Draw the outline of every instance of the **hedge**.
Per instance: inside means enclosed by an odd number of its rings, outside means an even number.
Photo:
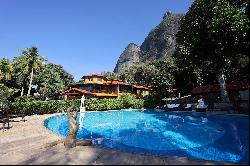
[[[54,113],[65,112],[68,107],[72,105],[76,105],[79,103],[80,106],[80,100],[50,100],[48,101],[39,101],[21,102],[13,102],[11,105],[12,110],[11,108],[13,114],[20,115],[22,114],[26,115],[39,114],[45,114]]]
[[[23,114],[25,115],[40,114],[44,114],[57,113],[66,112],[67,108],[73,105],[74,105],[79,108],[80,104],[80,100],[55,100],[41,101],[37,101],[33,100],[35,101],[25,102],[13,102],[11,105],[12,110],[14,114],[19,115]],[[88,99],[85,100],[85,104],[86,110],[93,111],[112,110],[121,109],[125,109],[129,108],[138,109],[143,108],[144,103],[144,99],[137,99],[133,96],[129,95],[125,95],[123,96],[122,96],[118,99],[98,99],[94,98]]]
[[[144,99],[144,107],[147,108],[156,108],[158,106],[164,106],[162,105],[166,104],[161,98],[161,96],[156,94],[151,94],[153,95],[145,96]]]

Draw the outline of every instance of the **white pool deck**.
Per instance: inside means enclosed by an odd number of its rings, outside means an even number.
[[[24,117],[28,121],[22,122],[20,118],[14,118],[15,122],[10,122],[10,129],[6,129],[3,133],[3,129],[0,130],[0,165],[62,165],[131,165],[212,165],[223,164],[228,165],[231,163],[217,163],[217,162],[192,159],[185,157],[175,157],[171,156],[167,157],[163,157],[133,153],[124,152],[117,150],[101,148],[93,145],[91,146],[77,146],[76,148],[68,149],[64,148],[63,143],[57,145],[52,147],[46,147],[46,144],[58,140],[62,139],[62,138],[48,130],[43,126],[43,122],[46,118],[59,114],[48,114],[44,115],[36,115]]]

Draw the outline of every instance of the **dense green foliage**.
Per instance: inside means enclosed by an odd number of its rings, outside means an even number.
[[[40,97],[38,96],[19,96],[15,98],[14,101],[17,102],[28,102],[38,100],[40,100]]]
[[[21,55],[14,58],[12,62],[6,58],[0,59],[0,83],[2,83],[9,88],[14,89],[19,89],[11,97],[11,101],[16,97],[31,94],[33,97],[34,93],[40,97],[37,97],[43,100],[48,99],[59,99],[60,93],[64,90],[66,86],[74,81],[72,76],[68,72],[64,70],[62,66],[50,63],[46,64],[46,59],[38,54],[38,50],[36,47],[32,47],[25,50],[21,50]]]
[[[6,58],[4,58],[0,60],[0,75],[2,78],[0,79],[3,79],[7,81],[11,80],[13,76],[13,67],[9,60]]]
[[[137,85],[150,86],[156,91],[162,95],[166,95],[166,89],[171,88],[175,85],[175,74],[177,71],[177,69],[171,57],[166,60],[164,61],[154,61],[132,66],[130,68],[119,74],[119,78],[129,83]]]
[[[19,115],[24,113],[25,115],[40,114],[54,113],[65,112],[69,106],[75,105],[77,107],[81,106],[80,105],[80,100],[55,100],[41,101],[37,101],[31,98],[19,98],[19,99],[12,103],[12,113]],[[85,104],[86,110],[93,111],[111,110],[124,109],[132,108],[135,109],[139,109],[143,108],[143,103],[144,105],[143,99],[136,99],[134,95],[128,94],[124,94],[126,95],[122,95],[120,98],[112,99],[101,99],[93,98],[87,99],[85,100]]]
[[[8,111],[10,107],[10,99],[15,90],[13,89],[11,89],[4,85],[0,83],[0,110],[3,111]]]
[[[249,19],[245,11],[246,8],[232,0],[220,0],[216,1],[206,0],[195,0],[187,13],[184,17],[181,23],[179,32],[177,34],[177,45],[174,57],[178,68],[183,70],[183,72],[188,72],[188,75],[193,74],[199,84],[213,83],[217,78],[221,84],[225,83],[225,77],[230,81],[241,80],[249,77],[247,70],[249,67],[249,56],[247,52],[249,45],[248,35],[249,27]],[[249,5],[249,0],[245,2]],[[221,89],[221,90],[226,92],[225,89]],[[222,84],[221,88],[224,88]]]
[[[158,106],[162,106],[166,103],[162,100],[162,97],[160,95],[156,94],[151,94],[153,95],[145,96],[144,99],[144,107],[147,108],[156,108]]]
[[[61,65],[58,65],[49,63],[49,64],[44,65],[44,66],[40,73],[38,74],[37,79],[38,91],[42,96],[45,100],[46,98],[53,99],[59,99],[60,95],[64,89],[71,83],[72,83],[73,77],[69,73],[65,71]]]
[[[144,103],[143,99],[138,99],[137,100],[136,95],[128,93],[125,93],[121,95],[119,99],[117,99],[121,104],[122,108],[127,109],[129,108],[138,109],[142,108]]]
[[[27,50],[22,50],[21,55],[23,57],[21,63],[19,64],[22,64],[22,71],[27,71],[29,74],[29,83],[27,95],[29,96],[31,92],[32,85],[35,73],[42,68],[43,63],[45,60],[45,58],[39,55],[38,50],[36,47],[30,47],[32,48],[27,48]]]
[[[68,109],[67,108],[73,105],[77,106],[80,105],[80,101],[78,100],[55,100],[41,101],[37,101],[33,100],[35,101],[21,102],[13,102],[11,106],[12,107],[11,112],[13,114],[19,115],[23,114],[25,115],[42,114],[55,113],[64,112]]]
[[[110,80],[114,80],[118,79],[116,73],[107,71],[104,71],[100,73],[105,77]]]

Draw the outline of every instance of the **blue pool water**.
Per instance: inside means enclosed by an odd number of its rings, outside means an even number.
[[[249,163],[249,121],[248,116],[218,115],[208,115],[204,113],[184,112],[158,112],[154,110],[134,110],[136,111],[124,110],[120,111],[116,111],[92,112],[86,112],[83,119],[79,114],[77,118],[80,126],[77,135],[77,139],[91,139],[93,143],[101,146],[123,150],[147,153],[161,155],[165,156],[169,155],[176,156],[185,156],[199,159],[238,163]],[[67,115],[58,115],[45,120],[44,125],[50,130],[64,137],[68,135],[69,131],[68,124]]]

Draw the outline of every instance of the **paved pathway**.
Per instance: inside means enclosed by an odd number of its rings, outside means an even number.
[[[118,165],[122,164],[131,165],[165,165],[169,164],[174,165],[195,165],[199,164],[210,165],[215,165],[219,163],[208,161],[202,161],[193,159],[189,159],[185,157],[161,157],[131,153],[123,152],[116,150],[107,149],[101,148],[94,146],[87,146],[81,147],[79,146],[75,148],[69,149],[64,148],[63,143],[57,145],[52,147],[46,147],[46,143],[50,143],[57,140],[60,140],[61,138],[45,128],[43,125],[43,121],[47,118],[56,114],[51,115],[39,115],[29,116],[24,119],[28,120],[26,122],[20,121],[20,118],[16,118],[15,121],[10,123],[11,128],[5,131],[0,130],[0,165],[11,164],[20,164],[24,165],[33,164],[31,165],[38,164],[46,165],[44,164],[57,165],[61,164],[66,165],[80,164],[97,165]]]

